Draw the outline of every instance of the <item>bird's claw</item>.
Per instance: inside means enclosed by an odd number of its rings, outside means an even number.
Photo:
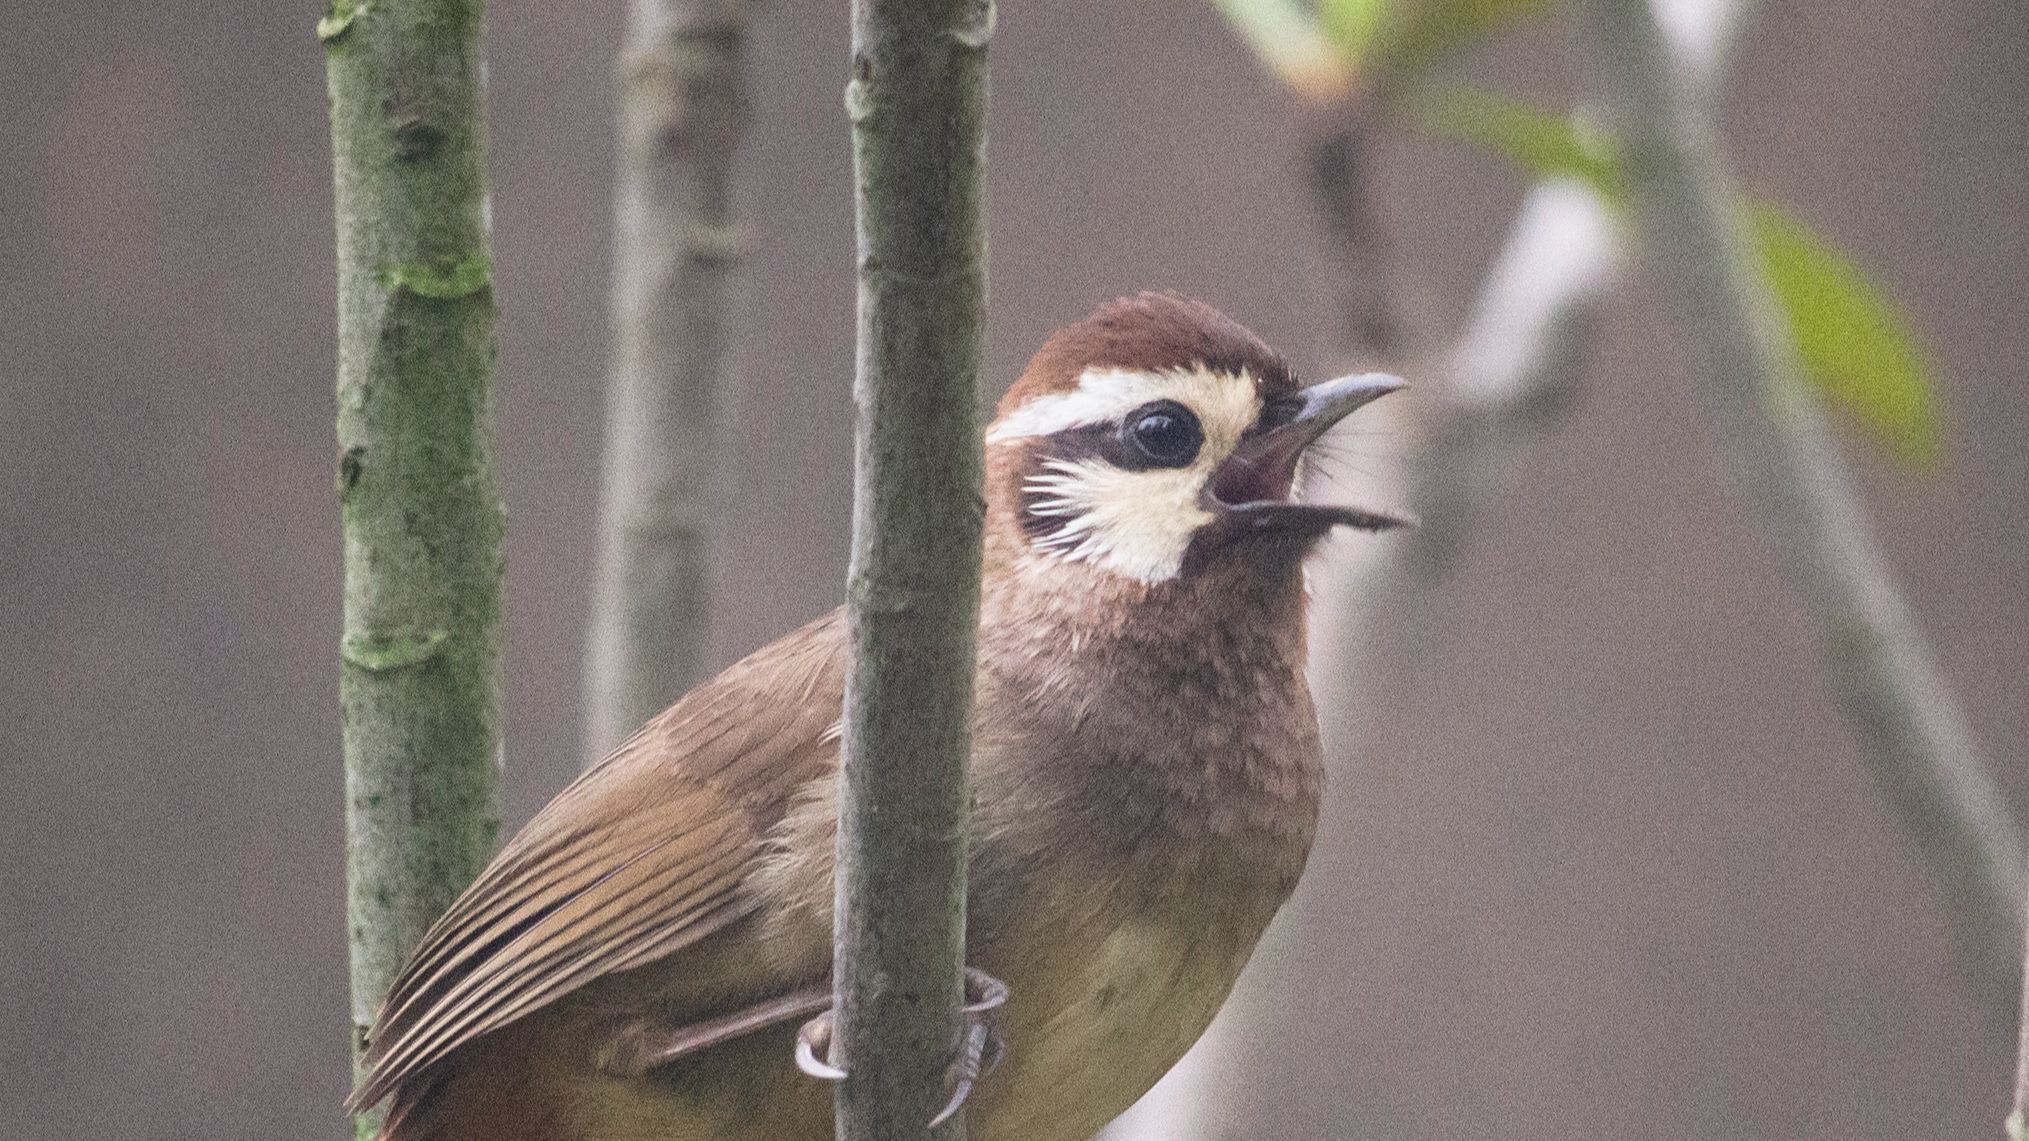
[[[846,1071],[824,1060],[823,1055],[828,1054],[832,1031],[832,1012],[827,1010],[805,1022],[798,1032],[795,1049],[795,1059],[798,1069],[806,1075],[829,1082],[840,1082],[848,1076]]]
[[[930,1123],[933,1128],[944,1124],[962,1108],[978,1079],[989,1074],[998,1066],[1004,1054],[1004,1045],[994,1013],[1006,1003],[1009,989],[1002,981],[975,968],[965,967],[965,1002],[961,1009],[963,1032],[959,1054],[948,1071],[953,1091],[948,1102]]]
[[[963,1029],[959,1052],[947,1073],[953,1089],[950,1099],[930,1123],[933,1128],[947,1122],[963,1107],[979,1078],[991,1073],[1004,1057],[1004,1043],[994,1014],[1008,999],[1008,987],[997,978],[969,966],[964,970],[965,1000],[961,1010]],[[833,1026],[832,1011],[825,1011],[803,1024],[796,1037],[795,1058],[798,1069],[805,1074],[831,1083],[845,1080],[847,1072],[823,1059],[829,1050]]]

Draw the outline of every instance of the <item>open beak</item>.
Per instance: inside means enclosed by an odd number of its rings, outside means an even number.
[[[1329,380],[1298,390],[1283,407],[1264,413],[1263,424],[1244,438],[1214,474],[1209,491],[1218,506],[1261,527],[1301,526],[1321,532],[1341,524],[1377,532],[1406,524],[1407,520],[1348,507],[1294,503],[1290,498],[1299,464],[1307,448],[1335,424],[1360,407],[1405,386],[1395,375],[1366,373]]]

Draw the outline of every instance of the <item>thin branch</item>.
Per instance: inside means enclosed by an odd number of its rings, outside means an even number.
[[[598,563],[585,671],[585,756],[592,762],[699,679],[710,626],[710,505],[715,465],[715,415],[726,366],[731,283],[742,252],[732,208],[732,164],[748,118],[744,58],[748,0],[633,0],[618,69],[618,156],[614,208],[611,370]]]
[[[1710,351],[1708,368],[1741,493],[1754,498],[1765,534],[1818,628],[1825,665],[1871,765],[1922,850],[1941,872],[1987,976],[2003,991],[2019,972],[2026,885],[2021,831],[1977,747],[1969,722],[1895,583],[1820,410],[1799,376],[1794,347],[1751,253],[1741,209],[1698,99],[1683,96],[1682,80],[1647,0],[1590,0],[1591,23],[1604,71],[1626,112],[1625,143],[1629,174],[1659,266],[1678,294],[1683,322]]]
[[[1342,329],[1348,343],[1389,363],[1402,352],[1404,338],[1393,302],[1383,223],[1373,196],[1374,181],[1372,173],[1380,126],[1372,114],[1375,104],[1350,97],[1310,112],[1315,123],[1305,148],[1309,177],[1336,258],[1344,271],[1340,276]]]
[[[316,28],[325,46],[333,148],[338,280],[337,434],[345,574],[340,684],[346,778],[351,1016],[358,1048],[387,986],[427,927],[478,873],[492,853],[498,827],[495,787],[499,759],[498,618],[503,516],[494,453],[495,312],[485,218],[479,34],[482,5],[475,0],[339,0]]]
[[[969,740],[983,521],[978,386],[985,303],[984,147],[986,52],[995,13],[987,0],[854,0],[852,78],[846,93],[855,159],[859,287],[855,519],[848,601],[849,653],[841,774],[832,1061],[848,1073],[835,1098],[839,1141],[910,1141],[927,1137],[946,1096],[943,1078],[958,1043],[965,907]],[[962,1138],[962,1118],[935,1133]]]

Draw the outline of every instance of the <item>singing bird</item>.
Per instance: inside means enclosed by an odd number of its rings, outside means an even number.
[[[1315,831],[1321,780],[1319,732],[1305,679],[1306,557],[1336,525],[1380,532],[1398,521],[1379,512],[1298,502],[1292,488],[1309,445],[1345,414],[1401,384],[1374,373],[1301,386],[1284,360],[1253,333],[1206,305],[1171,293],[1147,293],[1113,302],[1050,337],[1000,403],[986,435],[985,539],[972,771],[974,797],[967,941],[969,963],[1008,987],[999,1022],[1005,1061],[972,1092],[968,1129],[984,1141],[1082,1141],[1131,1104],[1200,1037],[1303,867]],[[829,1006],[836,802],[845,641],[838,611],[756,652],[654,718],[535,817],[425,936],[379,1012],[354,1108],[389,1102],[381,1141],[818,1141],[832,1137],[831,1088],[800,1073],[792,1057],[799,1027]]]

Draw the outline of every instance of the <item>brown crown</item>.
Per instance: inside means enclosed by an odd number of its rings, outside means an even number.
[[[1057,331],[1033,357],[1023,374],[1001,400],[995,415],[1004,415],[1035,395],[1071,390],[1082,373],[1092,367],[1154,371],[1202,366],[1218,372],[1252,374],[1266,398],[1293,391],[1296,381],[1283,358],[1251,331],[1206,304],[1173,292],[1145,292],[1104,304],[1084,320]]]

